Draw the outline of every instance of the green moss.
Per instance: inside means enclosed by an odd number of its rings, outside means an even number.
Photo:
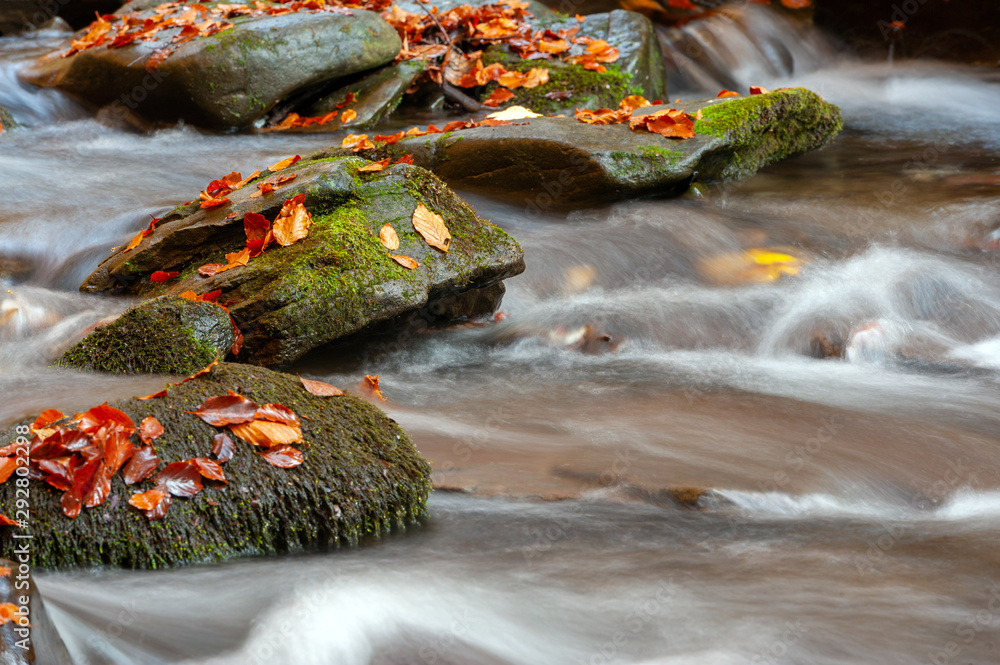
[[[684,154],[679,151],[663,147],[651,146],[641,146],[637,149],[644,155],[650,157],[661,157],[671,161],[678,161]]]
[[[55,362],[56,366],[124,374],[189,374],[208,365],[220,353],[203,335],[198,334],[189,324],[193,317],[220,318],[225,326],[228,317],[218,314],[216,305],[209,303],[198,303],[172,298],[164,301],[153,301],[150,305],[131,308],[110,324],[100,327],[69,349]]]
[[[229,484],[206,488],[193,498],[175,498],[165,518],[153,523],[127,504],[128,496],[154,487],[152,479],[126,488],[119,473],[111,482],[112,495],[102,506],[84,510],[73,521],[61,514],[60,494],[47,484],[31,481],[32,564],[49,568],[104,565],[123,567],[152,568],[252,554],[264,554],[321,549],[357,542],[365,535],[379,535],[422,518],[430,488],[430,469],[399,427],[375,407],[353,396],[324,399],[307,394],[296,377],[253,367],[223,363],[206,376],[169,389],[167,397],[146,401],[127,399],[112,403],[138,423],[147,416],[154,416],[165,426],[165,434],[155,441],[161,464],[209,455],[213,436],[220,431],[184,411],[193,411],[207,398],[234,390],[258,403],[283,403],[301,418],[305,463],[291,470],[268,465],[249,445],[235,438],[237,453],[223,468]],[[0,484],[0,512],[15,515],[15,483]],[[3,436],[4,445],[15,440],[13,429]]]

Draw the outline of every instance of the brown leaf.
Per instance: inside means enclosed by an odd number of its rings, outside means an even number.
[[[272,404],[268,403],[260,406],[256,413],[255,420],[264,420],[281,423],[295,427],[300,427],[300,422],[296,414],[290,409],[280,404]]]
[[[448,251],[452,237],[441,216],[430,211],[423,203],[419,203],[413,214],[412,221],[414,227],[428,245],[445,252]]]
[[[223,482],[227,482],[223,472],[218,462],[205,458],[193,458],[186,460],[198,470],[202,477],[212,480]]]
[[[214,435],[213,442],[212,453],[216,456],[217,460],[220,464],[231,460],[235,451],[235,444],[225,432]]]
[[[123,474],[124,481],[126,485],[132,485],[145,479],[151,476],[159,464],[159,460],[152,446],[141,446],[135,450],[124,469]]]
[[[385,158],[385,159],[373,162],[363,167],[358,168],[358,172],[376,172],[384,170],[390,164],[391,158]]]
[[[269,463],[280,468],[293,468],[303,463],[304,459],[303,453],[299,450],[289,445],[276,445],[260,452],[261,456]]]
[[[254,402],[238,394],[209,397],[196,411],[186,412],[197,416],[209,424],[220,427],[232,424],[245,423],[254,420],[258,405]]]
[[[341,396],[347,393],[327,383],[315,380],[306,379],[299,376],[301,382],[306,391],[314,395],[324,397]]]
[[[149,444],[164,433],[164,427],[154,416],[147,416],[141,423],[138,432],[143,443]]]
[[[198,268],[198,274],[204,277],[209,277],[213,276],[218,273],[221,269],[225,268],[225,264],[207,264]]]
[[[268,167],[268,171],[275,172],[280,171],[298,162],[302,158],[297,155],[296,156],[290,157],[280,161]]]
[[[152,510],[158,506],[165,496],[165,492],[155,488],[145,492],[134,494],[128,501],[129,504],[143,511],[148,511]]]
[[[399,237],[395,230],[390,223],[386,223],[380,230],[379,237],[384,247],[389,250],[397,250],[400,245]]]
[[[157,398],[165,397],[168,393],[167,389],[149,395],[135,398],[139,401],[145,401]]]
[[[32,424],[30,429],[35,430],[47,427],[54,422],[66,416],[56,409],[46,409],[40,414]]]
[[[187,461],[169,463],[156,477],[155,481],[158,488],[165,490],[174,496],[183,497],[192,497],[203,489],[200,472],[196,466]]]
[[[102,426],[114,424],[120,425],[130,435],[136,428],[134,423],[128,415],[118,409],[111,407],[106,402],[100,406],[94,407],[85,412],[74,414],[73,419],[77,424],[78,429],[88,433],[95,432]]]
[[[274,422],[259,420],[245,423],[229,425],[229,429],[240,438],[254,445],[267,448],[280,444],[300,443],[303,441],[300,428]]]
[[[0,483],[6,482],[11,476],[17,468],[17,461],[15,457],[8,457],[0,459]]]
[[[275,240],[280,246],[288,246],[308,236],[309,228],[312,224],[311,214],[304,207],[305,193],[301,193],[291,199],[286,200],[280,212],[273,225],[273,232]]]
[[[405,268],[412,270],[417,268],[421,264],[412,258],[406,255],[389,254],[389,257]]]

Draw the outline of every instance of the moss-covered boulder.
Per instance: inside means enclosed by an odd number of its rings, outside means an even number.
[[[646,16],[630,11],[616,10],[611,12],[586,16],[582,22],[574,18],[538,21],[537,28],[555,31],[579,29],[579,35],[606,41],[620,52],[620,57],[612,64],[606,64],[606,72],[597,72],[553,58],[524,61],[505,46],[492,46],[484,54],[483,63],[502,62],[507,69],[527,72],[530,68],[541,67],[549,69],[549,82],[531,89],[519,88],[511,91],[516,95],[503,106],[520,105],[544,114],[556,114],[580,108],[616,107],[621,99],[631,94],[640,94],[651,100],[665,99],[667,94],[667,74],[661,49],[654,25]],[[576,44],[559,57],[581,55],[586,52],[587,44]],[[482,90],[481,99],[485,100],[497,87],[498,83],[491,83]]]
[[[7,109],[1,106],[0,107],[0,133],[17,128],[19,125]]]
[[[235,335],[231,319],[222,307],[210,302],[193,301],[173,296],[165,296],[143,302],[127,310],[116,320],[95,330],[65,352],[54,364],[64,367],[127,374],[190,374],[206,366],[218,357],[225,358],[232,348]]]
[[[397,164],[377,173],[358,172],[367,162],[357,156],[306,160],[280,172],[296,178],[267,196],[251,197],[259,189],[251,184],[228,195],[232,204],[203,210],[193,204],[165,216],[135,250],[114,252],[80,287],[88,292],[113,291],[142,296],[221,290],[220,302],[225,302],[245,338],[239,360],[267,366],[281,366],[324,344],[419,309],[449,296],[490,287],[524,270],[522,249],[508,234],[483,219],[431,172],[405,164]],[[307,237],[287,247],[273,246],[247,264],[204,279],[197,270],[205,264],[225,262],[225,253],[241,251],[246,243],[243,218],[246,212],[261,213],[273,221],[285,201],[303,192],[306,206],[314,221]],[[411,219],[419,203],[441,216],[453,238],[447,253],[431,247],[417,234]],[[398,234],[400,247],[391,252],[380,243],[379,232],[389,222]],[[152,283],[148,277],[156,270],[180,272],[178,279],[165,283]],[[411,271],[390,258],[390,253],[414,258],[421,265]]]
[[[207,488],[190,498],[175,498],[164,518],[154,522],[127,503],[133,494],[153,488],[152,479],[126,487],[119,472],[112,480],[111,494],[101,506],[83,509],[75,520],[66,517],[61,508],[61,493],[42,482],[31,481],[32,563],[44,567],[107,565],[122,567],[151,568],[245,555],[303,551],[357,542],[362,536],[383,534],[422,516],[430,488],[430,468],[395,422],[369,403],[350,395],[326,399],[308,394],[297,377],[250,366],[224,363],[194,380],[169,388],[168,396],[149,400],[125,399],[110,404],[128,414],[136,424],[151,415],[165,427],[165,433],[153,442],[162,469],[165,464],[197,457],[210,457],[214,436],[221,431],[191,414],[208,398],[232,390],[259,404],[282,404],[297,413],[302,425],[304,463],[291,469],[269,465],[251,445],[233,436],[237,451],[222,467],[229,484]],[[15,482],[0,484],[0,512],[15,516]],[[16,441],[13,428],[1,439],[4,445]]]
[[[292,92],[325,81],[344,77],[393,61],[402,44],[394,29],[376,13],[358,9],[347,14],[328,11],[299,11],[286,15],[241,16],[230,19],[234,26],[218,33],[173,45],[174,51],[154,69],[149,59],[156,51],[169,47],[179,28],[160,31],[152,41],[136,41],[116,49],[98,45],[61,58],[70,49],[70,43],[18,73],[22,79],[37,85],[59,88],[97,106],[114,104],[121,113],[132,112],[152,120],[176,121],[181,118],[190,123],[219,128],[248,126]],[[154,15],[153,9],[142,9],[124,17],[116,17],[113,27],[125,20],[140,21]]]
[[[584,124],[572,118],[546,117],[518,121],[506,126],[484,126],[453,132],[408,138],[361,153],[371,160],[411,153],[415,163],[428,168],[453,185],[523,200],[530,214],[552,206],[564,207],[641,196],[669,196],[684,192],[696,176],[699,181],[714,182],[747,177],[768,164],[800,152],[819,148],[836,135],[842,125],[840,110],[806,89],[785,89],[766,94],[688,102],[680,107],[693,115],[701,110],[702,118],[695,123],[696,138],[672,140],[644,130],[631,131],[628,124],[601,126]],[[640,113],[653,113],[661,107],[646,107]]]

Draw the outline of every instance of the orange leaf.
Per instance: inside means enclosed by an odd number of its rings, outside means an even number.
[[[186,461],[198,470],[202,477],[212,480],[227,482],[223,472],[218,462],[205,458],[193,458]]]
[[[11,573],[11,569],[7,567],[1,566],[0,567],[0,577],[5,577],[10,575]]]
[[[8,623],[17,621],[21,616],[19,606],[9,602],[0,603],[0,627]]]
[[[260,406],[256,412],[255,419],[259,421],[262,420],[280,423],[294,427],[300,427],[300,422],[296,414],[290,409],[280,404],[274,404],[268,403]]]
[[[483,105],[494,108],[507,101],[515,97],[514,93],[508,89],[500,87],[493,91],[487,99],[482,102]]]
[[[17,468],[17,461],[15,457],[7,457],[0,459],[0,483],[6,482],[11,476]]]
[[[363,167],[358,168],[358,172],[376,172],[384,170],[389,165],[391,158],[387,157],[385,159],[370,163]]]
[[[256,403],[239,394],[232,393],[228,395],[216,396],[206,399],[196,411],[186,412],[197,416],[207,423],[216,427],[249,422],[254,419],[258,407]]]
[[[305,193],[301,193],[291,199],[285,201],[281,210],[273,225],[274,240],[281,246],[288,246],[308,236],[309,228],[312,224],[311,214],[304,207]]]
[[[148,444],[163,434],[165,430],[162,424],[154,416],[149,416],[143,419],[138,430],[140,438],[143,442]]]
[[[225,264],[207,264],[200,267],[198,269],[198,274],[204,277],[209,277],[213,276],[219,272],[226,267]]]
[[[313,395],[324,397],[341,396],[347,393],[327,383],[315,380],[306,379],[299,376],[301,382],[306,391]]]
[[[299,450],[289,445],[275,445],[260,453],[263,458],[269,463],[280,468],[293,468],[303,463],[304,459],[303,453]]]
[[[390,223],[386,223],[381,229],[379,234],[381,242],[386,249],[391,250],[395,250],[399,248],[400,242],[397,233]]]
[[[406,255],[389,254],[389,257],[405,268],[412,270],[417,268],[420,264],[414,259]]]
[[[302,158],[296,154],[295,156],[287,158],[276,163],[268,167],[268,171],[275,172],[280,171],[294,164]]]
[[[383,401],[387,401],[387,399],[380,390],[379,381],[379,375],[366,375],[360,386],[362,390],[365,390],[369,393],[377,396]]]
[[[154,488],[145,492],[134,494],[128,501],[129,504],[143,511],[150,511],[157,507],[165,497],[165,493],[159,489]]]
[[[357,115],[356,111],[352,109],[348,109],[343,111],[341,115],[341,120],[342,124],[348,124],[356,119]]]
[[[759,86],[750,86],[749,89],[750,95],[756,95],[769,93],[767,89]]]
[[[233,185],[233,191],[237,190],[243,187],[248,184],[255,179],[260,175],[260,170],[256,170],[246,178],[238,182]]]
[[[148,229],[144,229],[135,236],[131,240],[124,250],[125,252],[130,251],[138,246],[146,235],[148,235],[147,230]]]
[[[66,416],[56,409],[46,409],[40,414],[32,424],[31,429],[36,430],[47,427],[54,422]]]
[[[452,237],[441,216],[430,211],[423,203],[419,203],[412,217],[412,223],[414,227],[428,245],[445,252],[448,251]]]
[[[267,448],[281,444],[301,443],[303,440],[300,428],[280,423],[261,420],[229,425],[229,429],[240,438],[256,446]]]
[[[394,164],[406,164],[413,165],[413,158],[412,154],[405,154],[397,160]]]
[[[724,89],[717,95],[717,98],[732,97],[736,97],[740,96],[739,93]]]
[[[145,396],[135,398],[139,401],[145,401],[153,399],[167,396],[168,392],[166,389],[162,390],[162,391]]]
[[[274,191],[274,185],[270,182],[265,181],[257,184],[258,191],[251,194],[249,198],[254,198],[263,196],[270,193]]]
[[[356,135],[350,134],[342,140],[342,148],[351,148],[353,152],[359,152],[366,149],[372,149],[376,146],[369,140],[368,135],[364,134]]]

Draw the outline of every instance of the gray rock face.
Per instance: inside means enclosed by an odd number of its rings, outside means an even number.
[[[372,159],[411,153],[415,163],[431,170],[453,185],[523,200],[530,215],[541,209],[602,202],[632,197],[681,194],[695,178],[709,182],[748,177],[767,164],[799,152],[818,148],[836,135],[841,125],[840,110],[805,89],[789,89],[751,97],[715,99],[688,103],[683,109],[694,115],[700,109],[705,116],[695,126],[697,137],[683,140],[670,139],[645,131],[632,131],[627,124],[601,126],[584,124],[572,118],[545,117],[518,121],[508,126],[484,127],[404,139],[397,143],[361,153]],[[646,107],[641,112],[652,113],[661,107]]]
[[[281,99],[300,88],[367,70],[394,60],[402,44],[394,29],[373,12],[353,10],[351,15],[327,12],[301,12],[278,16],[236,18],[232,28],[208,37],[200,37],[182,44],[150,74],[144,64],[154,51],[167,46],[177,29],[160,32],[156,40],[111,49],[101,46],[81,51],[68,58],[60,58],[60,53],[50,54],[19,74],[24,80],[42,86],[57,87],[96,105],[118,104],[152,120],[184,121],[216,128],[246,127],[278,103]]]
[[[146,301],[128,310],[112,323],[98,328],[63,354],[55,363],[64,367],[126,374],[157,373],[186,375],[205,367],[216,357],[225,358],[233,346],[235,335],[232,322],[226,311],[212,302],[198,302],[170,296]]]
[[[489,287],[524,270],[522,250],[505,232],[483,220],[435,176],[420,168],[399,163],[375,174],[357,172],[366,162],[356,156],[302,162],[281,172],[297,178],[264,197],[250,197],[258,189],[252,184],[229,194],[232,204],[205,210],[189,207],[170,214],[131,253],[119,251],[104,261],[80,288],[90,292],[115,290],[142,296],[175,294],[188,290],[203,293],[219,289],[244,336],[244,348],[238,359],[266,366],[281,366],[324,344],[462,292]],[[198,266],[225,261],[224,254],[241,250],[246,243],[243,215],[254,211],[273,221],[285,200],[305,192],[305,205],[314,220],[308,237],[286,247],[272,246],[245,265],[205,278],[198,275]],[[419,202],[442,217],[453,238],[448,253],[432,248],[415,232],[411,219]],[[383,224],[391,223],[400,238],[400,249],[389,252],[378,239]],[[180,278],[165,284],[150,283],[148,275],[157,270],[181,272]],[[410,256],[421,265],[410,271],[389,257],[389,253]]]

